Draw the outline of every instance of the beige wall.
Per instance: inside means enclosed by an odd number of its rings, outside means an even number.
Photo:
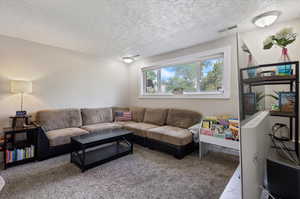
[[[0,129],[8,124],[8,117],[15,114],[15,111],[20,109],[20,95],[9,93],[9,79],[21,79],[33,81],[33,94],[25,95],[24,102],[24,109],[30,112],[42,109],[53,108],[76,107],[100,107],[116,105],[128,105],[128,67],[119,62],[112,62],[87,55],[66,50],[43,45],[18,39],[0,36]]]
[[[176,51],[169,53],[156,56],[146,59],[140,60],[130,66],[130,77],[129,75],[130,82],[129,86],[130,90],[130,105],[133,106],[158,107],[170,107],[181,108],[199,111],[205,115],[228,114],[232,114],[238,117],[238,98],[237,75],[236,40],[234,36],[230,37],[224,38],[218,40],[198,45],[188,48]],[[156,99],[142,99],[138,98],[139,92],[140,66],[148,66],[152,63],[192,54],[219,48],[229,46],[231,47],[231,95],[229,99]]]

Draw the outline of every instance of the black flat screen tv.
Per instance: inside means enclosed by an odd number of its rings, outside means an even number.
[[[268,189],[273,196],[277,198],[284,199],[300,199],[300,166],[297,165],[287,160],[279,155],[278,150],[277,150],[273,148],[270,150],[270,154],[267,160],[267,173],[268,185]]]

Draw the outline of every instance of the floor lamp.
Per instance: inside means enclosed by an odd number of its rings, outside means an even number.
[[[23,102],[24,94],[27,93],[32,93],[32,83],[31,81],[15,80],[11,80],[10,89],[11,93],[17,93],[21,95],[21,107],[20,111],[15,112],[20,115],[26,115],[26,111],[23,111]]]

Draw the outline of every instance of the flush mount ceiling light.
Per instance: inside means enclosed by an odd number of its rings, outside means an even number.
[[[271,12],[267,12],[257,16],[252,20],[253,24],[255,24],[257,26],[262,28],[267,27],[275,23],[276,19],[277,20],[281,13],[280,11],[269,11]]]
[[[136,55],[134,56],[130,56],[132,57],[126,56],[128,57],[122,57],[124,63],[130,64],[131,63],[135,61],[135,58],[139,56],[140,55]]]
[[[129,57],[124,57],[122,58],[124,63],[128,63],[128,64],[133,62],[135,60],[133,58]]]

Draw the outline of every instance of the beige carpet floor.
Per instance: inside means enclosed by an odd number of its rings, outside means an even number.
[[[69,155],[65,155],[47,160],[10,168],[4,171],[0,171],[0,175],[5,179],[6,184],[3,190],[0,194],[0,199],[43,199],[47,198],[54,199],[139,199],[149,198],[162,199],[167,198],[171,199],[175,198],[184,199],[218,199],[225,186],[238,164],[238,159],[234,156],[213,152],[209,153],[203,160],[199,160],[196,153],[189,155],[180,161],[169,155],[138,146],[135,146],[133,155],[129,155],[94,168],[82,173],[75,165],[71,164]]]

